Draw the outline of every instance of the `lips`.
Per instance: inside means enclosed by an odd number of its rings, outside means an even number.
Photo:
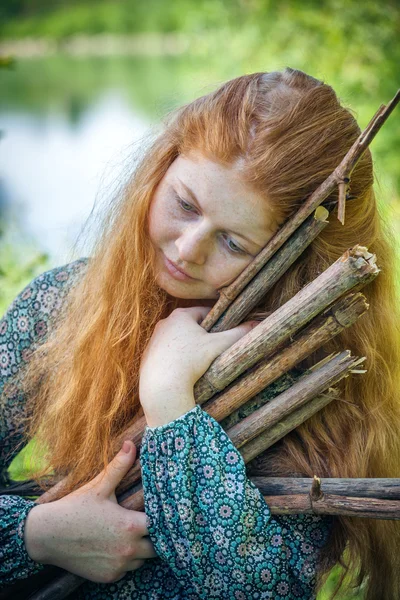
[[[167,259],[177,270],[186,275],[190,277],[191,277],[191,276],[180,268],[173,262],[168,259]]]
[[[181,273],[193,279],[196,279],[190,275],[177,266],[174,262],[169,259],[164,255],[166,260],[177,270]]]

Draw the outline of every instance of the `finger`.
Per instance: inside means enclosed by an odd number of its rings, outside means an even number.
[[[214,333],[213,335],[219,336],[222,344],[226,343],[228,347],[252,331],[259,323],[258,321],[246,321],[235,327],[221,332]]]
[[[139,559],[134,559],[128,563],[126,569],[128,570],[126,571],[131,571],[136,570],[143,566],[145,562],[145,560]]]
[[[149,537],[144,537],[137,541],[137,551],[135,554],[135,558],[142,559],[146,559],[156,557],[157,555],[155,551],[153,543]]]
[[[211,336],[206,350],[208,354],[208,358],[211,362],[223,352],[229,348],[247,334],[251,332],[254,327],[259,324],[257,321],[247,321],[234,328],[225,331],[212,333],[208,334]]]
[[[148,523],[147,516],[145,512],[135,511],[125,508],[121,507],[125,512],[125,514],[129,528],[132,533],[134,537],[138,537],[145,540],[150,540],[148,528]]]
[[[102,496],[107,497],[115,493],[115,489],[120,482],[132,466],[136,457],[136,446],[131,440],[125,440],[120,451],[103,471],[91,482],[98,487],[98,491]]]
[[[222,333],[226,333],[235,337],[239,339],[251,331],[258,325],[259,325],[259,321],[253,320],[251,321],[246,321],[235,327],[231,329],[229,329],[224,332],[219,332]]]
[[[189,307],[177,310],[182,310],[189,314],[193,318],[199,323],[205,318],[210,311],[212,307],[202,306],[192,306],[194,307]]]

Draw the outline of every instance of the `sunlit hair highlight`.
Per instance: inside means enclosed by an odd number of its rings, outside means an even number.
[[[279,223],[283,223],[333,171],[361,132],[352,111],[341,106],[333,88],[300,71],[287,68],[283,72],[256,73],[239,77],[169,114],[162,132],[149,148],[127,184],[119,202],[111,208],[82,280],[72,290],[58,327],[32,357],[25,379],[32,412],[29,435],[37,437],[39,453],[46,451],[47,461],[58,477],[68,475],[68,492],[93,479],[119,448],[115,444],[120,433],[142,413],[138,396],[138,376],[141,355],[159,319],[168,316],[177,305],[154,281],[155,254],[148,236],[148,212],[155,190],[175,158],[194,150],[224,165],[236,165],[245,181],[263,196]],[[333,212],[328,226],[293,265],[248,318],[276,309],[336,260],[347,249],[360,242],[376,255],[381,274],[364,291],[370,305],[369,312],[302,364],[307,366],[329,353],[347,348],[358,356],[367,356],[367,374],[350,376],[340,383],[341,398],[331,403],[283,439],[247,469],[251,473],[332,477],[400,477],[399,395],[400,337],[394,242],[378,210],[373,188],[374,178],[371,154],[367,149],[351,175],[351,199],[346,204],[346,221],[343,227]],[[357,583],[367,581],[367,600],[400,598],[400,576],[397,562],[400,548],[399,523],[362,518],[337,517],[332,538],[324,553],[320,575],[341,558],[348,561],[352,571],[359,574]],[[337,199],[336,189],[329,198]]]

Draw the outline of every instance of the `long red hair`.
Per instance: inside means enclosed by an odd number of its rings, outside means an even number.
[[[117,202],[111,208],[82,279],[72,291],[57,327],[31,358],[24,378],[32,413],[28,435],[36,438],[38,451],[58,477],[68,475],[69,491],[92,479],[117,451],[115,441],[124,429],[142,413],[138,395],[138,376],[141,356],[158,320],[168,315],[177,306],[154,281],[154,251],[148,238],[148,209],[157,186],[178,154],[196,150],[226,166],[241,158],[242,178],[263,195],[280,223],[289,217],[337,166],[361,131],[350,109],[342,107],[332,87],[300,71],[287,68],[282,72],[256,73],[230,80],[214,91],[174,111],[166,120],[164,129],[146,153]],[[399,302],[393,278],[396,270],[394,243],[378,209],[373,188],[374,178],[371,153],[367,150],[351,175],[351,197],[346,206],[345,227],[332,215],[326,228],[267,295],[254,312],[274,310],[336,260],[348,248],[360,242],[376,255],[381,274],[365,291],[370,305],[368,313],[324,347],[323,352],[349,348],[355,355],[367,357],[368,372],[362,377],[349,377],[341,383],[341,400],[331,403],[290,434],[253,466],[254,471],[261,466],[269,473],[314,475],[337,477],[400,477],[400,435],[399,388],[400,357]],[[400,598],[400,570],[398,566],[400,527],[396,522],[338,517],[331,540],[325,551],[324,567],[346,559],[353,573],[358,573],[358,583],[367,580],[367,600]],[[322,355],[317,351],[311,361],[317,360]]]

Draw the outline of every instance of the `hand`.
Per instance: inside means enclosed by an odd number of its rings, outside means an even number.
[[[210,310],[210,307],[193,307],[176,309],[165,319],[160,320],[154,329],[153,334],[142,356],[140,370],[139,394],[142,405],[154,404],[154,399],[158,398],[183,395],[190,397],[193,393],[194,384],[207,370],[213,361],[224,351],[253,329],[259,323],[255,321],[247,321],[236,327],[223,332],[211,333],[202,328],[200,324]]]
[[[134,463],[136,456],[136,446],[130,441],[125,441],[122,449],[102,472],[90,482],[59,500],[45,504],[37,505],[29,512],[25,526],[25,543],[28,554],[34,561],[55,565],[92,581],[107,583],[119,580],[129,571],[137,569],[143,565],[145,559],[157,556],[148,535],[145,513],[126,509],[118,505],[115,493],[116,487]]]

